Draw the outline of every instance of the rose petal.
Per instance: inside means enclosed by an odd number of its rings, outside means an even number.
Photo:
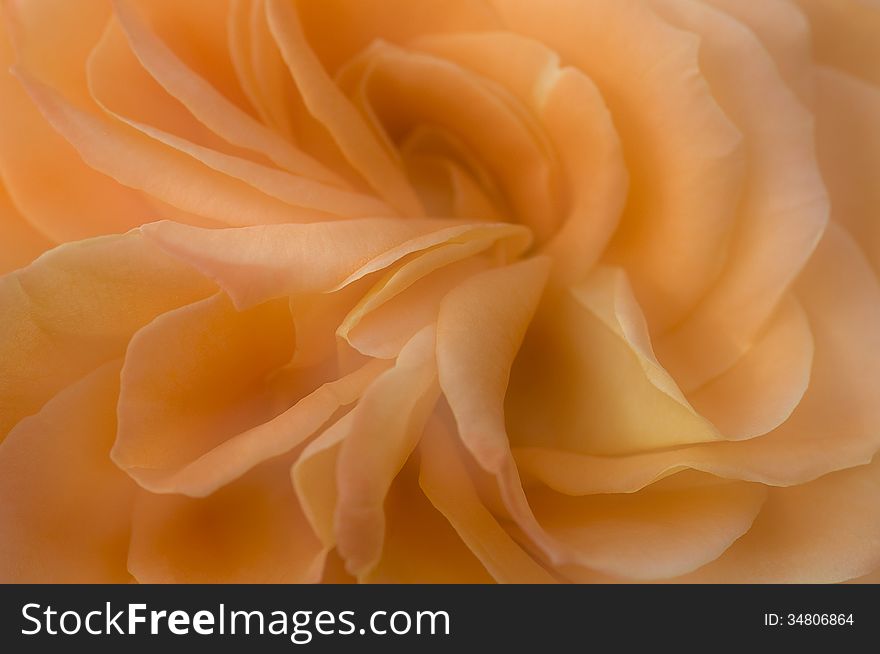
[[[452,435],[437,419],[429,424],[420,444],[421,464],[419,481],[422,489],[435,508],[442,513],[474,554],[498,583],[555,583],[556,579],[539,564],[512,539],[482,502],[461,460]]]
[[[637,493],[600,495],[577,497],[562,495],[545,488],[531,489],[527,495],[537,518],[548,532],[576,552],[583,553],[585,566],[625,579],[640,580],[660,579],[689,572],[717,558],[750,528],[764,501],[766,490],[763,485],[719,480],[695,472],[688,480],[673,478],[653,485]]]
[[[688,394],[688,400],[697,411],[711,421],[728,440],[740,440],[762,435],[781,425],[795,410],[809,386],[813,359],[814,345],[808,319],[798,302],[789,297],[784,300],[755,345],[732,368],[702,387]]]
[[[179,493],[195,497],[204,497],[238,478],[255,466],[269,459],[291,451],[317,432],[336,413],[356,400],[368,384],[388,366],[382,361],[374,361],[339,379],[322,385],[275,418],[231,437],[180,468],[169,470],[142,468],[126,468],[127,472],[134,477],[143,488],[158,493]]]
[[[727,478],[749,480],[776,486],[799,485],[833,471],[868,463],[880,446],[880,438],[876,426],[880,420],[880,399],[875,381],[880,375],[880,284],[857,246],[843,229],[832,223],[797,286],[797,296],[809,319],[815,346],[811,382],[802,400],[787,422],[768,434],[745,441],[716,443],[622,457],[588,456],[537,448],[517,450],[516,459],[525,478],[536,478],[561,492],[574,494],[632,492],[661,477],[689,467]]]
[[[4,435],[19,419],[36,411],[56,393],[101,365],[122,355],[132,334],[159,314],[202,298],[216,291],[215,286],[136,233],[123,236],[103,237],[61,246],[47,253],[25,268],[0,278],[0,304],[4,307],[0,320],[0,435]]]
[[[548,297],[540,308],[513,369],[506,401],[508,430],[512,444],[519,446],[540,446],[587,454],[623,454],[690,443],[719,440],[721,436],[712,424],[694,411],[673,380],[654,357],[645,321],[629,287],[625,273],[619,269],[600,267],[584,283],[557,297]]]
[[[324,552],[303,515],[291,486],[288,472],[291,462],[288,456],[253,468],[249,473],[205,498],[195,499],[179,495],[155,495],[142,491],[138,495],[133,521],[128,563],[129,569],[138,581],[144,583],[312,583],[319,580],[324,561]]]
[[[49,121],[75,146],[85,161],[98,170],[114,177],[123,184],[141,189],[181,209],[228,224],[247,224],[295,221],[303,217],[303,210],[265,194],[250,184],[221,171],[243,174],[258,166],[241,160],[231,162],[219,153],[210,153],[190,145],[190,152],[173,149],[122,123],[110,123],[72,105],[56,92],[22,69],[16,69],[17,75]],[[269,173],[265,168],[264,176],[277,181],[280,171]],[[180,145],[180,141],[169,136],[168,141]],[[216,170],[203,163],[200,158],[221,170]]]
[[[617,134],[604,100],[590,79],[574,68],[561,66],[558,55],[539,42],[512,33],[493,32],[434,35],[419,38],[413,45],[418,48],[453,60],[504,86],[535,114],[559,158],[568,186],[569,205],[566,221],[542,250],[554,257],[554,274],[566,282],[580,281],[597,259],[610,238],[622,211],[628,179]]]
[[[318,181],[344,186],[343,180],[307,155],[281,138],[227,99],[213,86],[187,66],[145,23],[128,1],[116,0],[115,13],[128,39],[129,44],[143,65],[168,93],[185,105],[193,115],[220,136],[235,145],[261,153],[290,172]]]
[[[812,106],[812,83],[811,26],[801,10],[788,0],[767,0],[758,3],[735,0],[705,0],[710,4],[722,10],[747,26],[752,30],[775,61],[778,68],[788,87],[792,89],[805,106]]]
[[[503,260],[512,258],[531,239],[524,228],[512,225],[488,225],[482,229],[476,229],[458,238],[424,251],[390,272],[362,297],[339,327],[338,334],[364,354],[388,358],[396,356],[403,344],[423,326],[435,320],[441,297],[470,274],[487,266],[491,255]],[[478,257],[490,249],[495,251]]]
[[[624,213],[608,254],[609,261],[626,267],[652,330],[675,324],[698,298],[720,271],[741,188],[743,156],[741,136],[718,105],[699,69],[699,40],[695,35],[671,28],[641,3],[612,0],[560,0],[550,3],[535,3],[528,0],[491,0],[504,23],[514,32],[540,40],[558,53],[563,62],[577,67],[593,80],[608,105],[619,135],[630,176],[630,192]]]
[[[338,551],[346,561],[346,568],[352,574],[360,577],[368,573],[381,559],[385,527],[384,501],[392,482],[416,446],[439,394],[434,356],[434,327],[430,326],[417,333],[401,351],[394,367],[373,382],[352,412],[350,432],[342,442],[336,466],[337,499],[334,516],[334,526]]]
[[[386,150],[325,71],[304,37],[295,5],[267,0],[266,6],[269,25],[293,77],[310,112],[325,125],[351,163],[381,196],[404,215],[417,217],[423,214],[418,200],[406,180],[394,155]]]
[[[492,583],[493,579],[481,562],[453,529],[441,513],[434,508],[418,486],[416,461],[412,457],[392,483],[385,504],[385,533],[381,558],[373,569],[361,579],[367,583],[459,584]]]
[[[795,0],[806,15],[811,28],[813,54],[820,62],[843,70],[876,86],[880,86],[880,67],[876,64],[880,58],[880,48],[876,36],[880,28],[880,8],[869,0],[836,0],[832,2],[821,0]]]
[[[228,0],[192,0],[183,5],[176,0],[127,0],[151,27],[152,31],[170,48],[186,67],[205,80],[232,102],[243,108],[248,107],[248,101],[239,84],[230,56],[226,31],[227,21],[230,9]]]
[[[0,247],[0,275],[30,263],[40,254],[53,247],[54,243],[32,226],[20,213],[13,204],[5,187],[0,178],[0,231],[5,235]]]
[[[880,89],[839,71],[819,66],[815,73],[816,93],[817,138],[820,165],[832,199],[832,216],[835,221],[845,226],[864,250],[876,271],[880,271],[880,223],[877,219],[880,208],[880,188],[873,173],[880,165],[880,122],[877,118],[880,113]]]
[[[180,468],[236,434],[272,418],[279,409],[271,403],[273,380],[269,375],[290,360],[294,349],[294,332],[287,302],[279,299],[238,313],[222,293],[165,313],[137,332],[128,344],[123,369],[118,409],[119,433],[113,452],[114,461],[138,480],[142,469],[147,480]]]
[[[480,162],[497,183],[516,220],[530,228],[538,241],[544,241],[554,232],[559,221],[558,193],[556,187],[558,163],[541,127],[516,98],[504,89],[445,59],[378,41],[337,74],[339,86],[348,91],[366,115],[374,117],[375,131],[387,134],[389,148],[423,124],[432,125],[455,136],[472,157]],[[497,129],[486,130],[485,125],[495,125]]]
[[[690,583],[836,583],[870,573],[880,564],[880,509],[876,500],[880,487],[880,461],[876,460],[870,464],[831,474],[806,484],[771,491],[761,512],[751,529],[716,561],[688,576],[675,580]]]
[[[126,565],[131,510],[135,487],[112,463],[108,456],[116,428],[114,410],[120,362],[115,359],[67,387],[45,405],[39,413],[23,420],[0,445],[0,571],[0,579],[5,583],[125,583],[131,580]]]
[[[274,297],[336,291],[397,262],[410,254],[486,230],[485,224],[470,225],[433,219],[407,220],[376,218],[295,225],[257,226],[237,229],[215,230],[200,229],[163,221],[145,226],[141,230],[165,250],[182,259],[219,283],[240,309]],[[523,244],[521,239],[511,239],[512,245]]]
[[[440,386],[452,410],[461,440],[482,469],[494,477],[505,507],[522,530],[556,563],[564,559],[565,553],[538,525],[529,507],[511,454],[505,425],[504,400],[511,366],[542,294],[551,263],[547,257],[535,257],[514,264],[475,275],[448,294],[442,302],[437,322],[437,362]]]
[[[72,10],[74,16],[27,19],[11,11],[0,20],[0,119],[0,175],[10,197],[18,209],[39,230],[56,241],[72,240],[108,233],[124,231],[155,217],[155,212],[133,191],[121,187],[85,164],[74,149],[46,121],[20,84],[7,70],[15,61],[9,32],[12,24],[19,24],[19,30],[51,29],[62,25],[66,28],[46,40],[37,32],[25,39],[28,44],[52,43],[50,51],[39,57],[32,54],[27,58],[51,73],[61,62],[65,71],[54,74],[68,82],[80,79],[80,74],[73,75],[66,68],[78,59],[66,51],[72,47],[82,48],[80,63],[84,61],[87,51],[83,45],[68,46],[68,39],[88,41],[90,36],[98,37],[105,11],[101,9],[96,17],[93,10],[96,3],[85,2],[75,8],[69,3],[56,3],[53,10]],[[16,11],[45,11],[48,3],[17,3]],[[81,21],[88,22],[95,20],[95,26],[67,29]],[[70,215],[76,215],[78,220],[70,221]],[[19,34],[19,44],[26,37]]]
[[[714,287],[686,319],[657,341],[658,356],[687,393],[724,371],[748,350],[780,300],[815,248],[828,220],[829,204],[815,155],[813,118],[782,81],[777,67],[755,36],[745,26],[721,12],[703,4],[673,0],[653,0],[652,5],[662,16],[680,28],[694,31],[703,38],[699,57],[707,80],[723,108],[746,138],[747,174],[742,206],[730,244],[728,263]],[[742,56],[730,57],[732,51],[741,52]]]

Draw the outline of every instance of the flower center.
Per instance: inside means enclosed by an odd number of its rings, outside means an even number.
[[[538,245],[549,239],[559,228],[564,216],[564,196],[556,153],[535,118],[512,94],[495,82],[441,58],[377,41],[339,70],[336,81],[356,105],[389,151],[400,159],[427,212],[437,216],[515,222],[529,226]]]

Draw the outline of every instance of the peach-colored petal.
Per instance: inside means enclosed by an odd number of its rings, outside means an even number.
[[[118,18],[112,15],[85,63],[87,89],[90,96],[89,101],[113,114],[169,132],[209,148],[262,163],[271,163],[266,157],[241,147],[230,144],[205,126],[179,101],[163,88],[149,73],[136,55]],[[78,105],[94,110],[87,100]],[[127,80],[125,85],[119,83],[120,78]]]
[[[144,491],[139,492],[133,518],[128,568],[137,580],[143,583],[279,583],[316,582],[320,577],[325,554],[302,513],[290,483],[289,473],[290,457],[282,457],[252,469],[249,473],[205,498],[196,499],[178,495],[154,495]]]
[[[557,54],[542,44],[512,33],[490,32],[434,35],[419,38],[413,45],[417,48],[449,58],[503,85],[521,101],[538,119],[560,161],[567,184],[568,207],[566,221],[544,247],[544,251],[554,257],[554,273],[566,281],[579,281],[596,261],[616,226],[623,206],[628,177],[625,169],[619,142],[610,114],[602,97],[590,79],[576,69],[561,65]]]
[[[262,122],[286,136],[290,137],[290,125],[274,116],[275,106],[265,95],[258,76],[259,72],[252,57],[252,50],[259,45],[253,39],[251,25],[251,14],[256,3],[252,0],[230,0],[227,21],[228,48],[231,61],[243,93]],[[275,73],[275,69],[270,70]]]
[[[337,333],[354,348],[365,355],[382,358],[394,358],[415,333],[424,327],[435,322],[443,298],[455,287],[470,276],[491,266],[491,261],[485,256],[478,256],[448,263],[442,260],[469,255],[470,245],[453,244],[442,246],[402,266],[390,274],[367,293],[341,323]],[[429,268],[439,262],[444,264],[442,268],[431,272]],[[427,274],[419,275],[427,270]]]
[[[399,164],[377,139],[358,113],[333,82],[305,40],[294,5],[267,0],[266,7],[269,24],[284,58],[310,112],[329,129],[340,148],[359,172],[386,201],[407,216],[421,216],[422,212],[419,201],[406,181]]]
[[[230,2],[226,0],[189,0],[184,4],[174,0],[127,0],[150,26],[152,30],[186,66],[229,100],[242,108],[248,108],[248,101],[240,85],[230,56],[226,31],[227,19],[230,12]]]
[[[437,584],[460,583],[492,583],[493,579],[481,562],[453,529],[444,517],[428,500],[419,487],[416,462],[412,458],[397,476],[389,491],[385,504],[386,524],[382,555],[376,566],[361,580],[368,583],[432,583]]]
[[[131,510],[135,487],[112,463],[108,456],[116,428],[114,409],[120,361],[116,360],[104,365],[67,387],[45,405],[40,412],[22,421],[0,445],[0,577],[3,583],[124,583],[130,580],[126,565]]]
[[[819,66],[815,73],[816,89],[817,143],[821,168],[832,199],[832,218],[847,228],[868,256],[876,271],[880,271],[880,188],[876,172],[880,167],[880,89],[839,71]]]
[[[722,10],[735,18],[752,30],[775,61],[784,80],[806,106],[812,105],[813,86],[812,79],[811,26],[803,13],[789,0],[763,0],[759,2],[743,2],[739,0],[705,0],[710,4]]]
[[[528,232],[520,226],[498,224],[470,231],[457,238],[427,250],[391,271],[361,298],[339,327],[338,334],[365,354],[387,358],[396,356],[405,341],[436,316],[440,298],[467,275],[487,265],[489,256],[473,258],[493,247],[496,259],[507,260],[530,240]]]
[[[17,69],[17,75],[48,119],[77,149],[86,162],[98,170],[114,177],[123,184],[146,191],[169,203],[187,211],[229,224],[251,224],[295,221],[303,218],[303,210],[265,194],[250,184],[223,173],[244,174],[259,165],[240,160],[231,161],[219,153],[211,153],[192,145],[190,152],[169,148],[138,130],[117,122],[111,123],[78,108],[22,69]],[[263,176],[276,177],[287,173],[266,169]],[[167,139],[180,146],[180,140],[168,135]],[[232,167],[235,163],[239,163],[239,171]]]
[[[559,222],[558,192],[556,188],[558,163],[541,127],[517,99],[503,88],[444,58],[379,42],[373,45],[339,72],[339,84],[351,94],[365,113],[372,116],[376,131],[385,135],[389,147],[422,124],[428,124],[454,135],[474,158],[480,161],[498,185],[512,213],[510,219],[528,226],[540,242],[552,236]]]
[[[235,145],[261,153],[290,172],[318,181],[343,185],[341,178],[275,134],[227,99],[205,80],[185,65],[161,39],[151,31],[127,0],[117,0],[114,5],[116,15],[125,31],[129,44],[143,65],[168,92],[186,106],[193,115],[220,136]]]
[[[625,265],[652,329],[673,324],[699,298],[720,271],[741,187],[743,157],[741,135],[722,111],[699,69],[699,37],[673,28],[658,18],[645,4],[629,0],[560,0],[550,3],[536,3],[529,0],[491,0],[505,24],[515,32],[541,40],[558,53],[563,62],[578,67],[593,80],[607,103],[618,132],[630,178],[630,190],[624,214],[608,254],[612,262]]]
[[[119,432],[113,451],[114,461],[138,479],[140,468],[145,468],[145,478],[181,467],[207,452],[230,437],[274,417],[280,411],[273,401],[273,372],[288,362],[293,354],[295,338],[288,303],[282,298],[238,312],[224,294],[218,294],[163,314],[137,332],[128,344],[122,373],[118,408]]]
[[[447,518],[460,537],[499,583],[556,583],[555,578],[518,545],[498,522],[482,502],[461,460],[452,435],[438,419],[430,422],[420,445],[421,463],[419,482],[422,489],[435,508]]]
[[[494,222],[501,221],[503,217],[491,194],[483,188],[473,173],[455,160],[430,150],[421,153],[418,137],[424,130],[417,128],[400,147],[408,174],[429,216],[443,217],[447,216]]]
[[[6,24],[13,19],[0,20],[0,116],[0,174],[7,192],[20,212],[40,231],[56,241],[73,240],[108,233],[124,231],[152,218],[153,212],[134,191],[123,188],[85,164],[74,149],[46,121],[20,84],[8,71],[15,60]],[[51,40],[54,48],[64,51],[65,41]],[[44,3],[24,3],[25,7],[34,8]],[[70,3],[53,3],[62,6],[74,9]],[[87,37],[90,30],[73,38]],[[74,34],[78,30],[72,29],[64,34]],[[82,17],[93,12],[82,10]]]
[[[103,237],[61,246],[45,254],[25,268],[0,278],[0,377],[0,435],[4,434],[21,418],[35,412],[56,393],[102,364],[121,356],[132,334],[159,314],[211,294],[217,288],[135,232],[124,236]]]
[[[423,0],[416,2],[409,0],[325,0],[314,2],[297,0],[297,5],[304,30],[315,51],[328,71],[334,74],[346,62],[377,40],[403,45],[424,34],[449,34],[497,29],[500,22],[491,7],[482,0]]]
[[[216,281],[230,296],[240,309],[273,297],[337,291],[372,273],[383,269],[413,253],[487,229],[485,224],[470,225],[435,219],[400,220],[396,219],[360,219],[323,223],[258,226],[237,229],[207,230],[166,222],[143,226],[142,231],[167,251],[185,261]],[[514,252],[523,247],[523,238],[510,239]]]
[[[843,70],[876,86],[880,86],[880,48],[877,37],[880,28],[880,6],[869,0],[795,0],[806,15],[811,27],[813,54],[820,62]]]
[[[828,221],[829,204],[816,159],[812,116],[785,85],[775,64],[753,33],[731,17],[706,5],[680,0],[652,0],[652,4],[665,18],[683,29],[693,30],[703,38],[700,53],[701,66],[712,89],[727,114],[746,137],[747,176],[742,205],[732,236],[727,264],[716,284],[691,314],[657,342],[658,356],[687,393],[727,369],[750,348],[788,287],[809,258]],[[743,53],[738,57],[730,57],[732,51]]]
[[[373,361],[352,373],[331,382],[327,382],[297,402],[289,409],[273,419],[233,436],[182,467],[172,470],[140,468],[126,468],[127,472],[136,478],[140,485],[151,492],[174,492],[196,497],[204,497],[238,478],[258,464],[292,450],[317,432],[333,415],[356,400],[366,386],[388,366],[384,361]]]
[[[540,446],[590,454],[623,454],[684,444],[714,441],[722,438],[714,426],[694,411],[673,380],[654,357],[645,321],[629,287],[625,274],[620,269],[600,267],[583,283],[556,297],[549,295],[538,312],[515,364],[506,401],[508,429],[512,443],[519,446]]]
[[[880,438],[876,426],[880,420],[880,399],[876,382],[880,375],[880,284],[858,247],[844,231],[832,223],[797,286],[797,296],[807,315],[815,344],[810,386],[790,418],[773,431],[758,438],[735,442],[722,442],[622,457],[598,457],[537,448],[524,448],[515,454],[524,479],[536,478],[560,492],[577,495],[589,493],[631,492],[683,468],[692,468],[728,478],[760,482],[780,487],[804,483],[833,471],[868,463],[880,447]]]
[[[562,560],[565,553],[544,532],[535,520],[526,500],[510,450],[505,424],[504,401],[511,365],[537,307],[549,273],[550,261],[545,257],[534,257],[514,264],[475,275],[448,294],[442,302],[437,322],[437,361],[440,386],[452,410],[461,440],[482,469],[494,477],[506,508],[518,525],[555,562]]]
[[[543,290],[549,263],[548,258],[534,258],[476,275],[449,294],[443,301],[437,323],[437,358],[440,384],[456,418],[462,440],[477,460],[487,471],[496,472],[507,453],[507,440],[504,422],[504,398],[508,382],[509,368],[519,348]]]
[[[676,581],[704,583],[836,583],[870,573],[880,564],[880,509],[876,498],[880,492],[880,460],[845,471],[836,472],[806,484],[789,488],[771,490],[766,503],[750,531],[717,560],[692,574]]]
[[[30,263],[40,254],[51,248],[54,244],[32,226],[20,213],[13,204],[0,176],[0,231],[4,236],[0,246],[0,275]]]
[[[784,299],[766,329],[752,348],[731,368],[702,387],[688,394],[688,400],[697,411],[711,421],[726,439],[736,440],[755,437],[766,433],[782,424],[797,407],[809,385],[813,360],[814,344],[807,317],[798,302],[789,297]]]
[[[401,351],[394,367],[379,377],[367,390],[353,411],[350,432],[341,445],[336,466],[338,496],[335,508],[334,525],[338,551],[346,561],[346,568],[352,574],[360,577],[368,573],[378,562],[381,557],[385,526],[384,501],[393,480],[417,444],[439,394],[435,358],[435,331],[432,325],[417,333]]]
[[[315,533],[321,541],[326,552],[336,546],[336,538],[334,530],[334,518],[338,497],[336,470],[341,444],[351,430],[355,416],[354,411],[349,411],[306,446],[290,471],[291,479],[304,514]]]
[[[661,579],[689,572],[717,558],[750,528],[764,501],[766,490],[763,485],[714,479],[697,473],[689,473],[695,477],[685,480],[674,477],[651,486],[637,493],[570,497],[544,488],[531,490],[528,495],[536,517],[548,532],[577,552],[583,552],[589,557],[587,566],[624,579],[639,580]]]

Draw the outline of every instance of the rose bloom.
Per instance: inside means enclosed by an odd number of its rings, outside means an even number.
[[[877,579],[880,557],[880,190],[880,2],[863,0],[8,0],[3,3],[0,93],[0,497],[0,580],[8,582],[832,582]]]

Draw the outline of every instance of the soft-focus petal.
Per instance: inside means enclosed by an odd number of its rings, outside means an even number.
[[[880,489],[880,462],[875,461],[866,465],[834,473],[800,486],[772,490],[760,514],[750,530],[716,561],[690,575],[675,581],[722,583],[835,583],[870,573],[880,564],[880,504],[877,500]]]
[[[40,412],[22,421],[0,445],[0,580],[4,583],[125,583],[131,579],[125,566],[135,485],[110,461],[109,455],[116,429],[115,406],[120,362],[116,360],[102,366],[66,388],[44,406]]]
[[[693,473],[690,477],[659,482],[637,493],[597,495],[578,497],[565,496],[543,488],[529,490],[529,500],[537,518],[549,533],[577,552],[585,552],[588,566],[618,577],[635,580],[659,579],[689,572],[716,558],[749,530],[763,503],[766,491],[762,485],[721,480]]]
[[[155,495],[142,491],[138,495],[132,522],[132,533],[128,561],[129,571],[142,583],[306,583],[318,581],[323,567],[324,552],[303,515],[292,488],[288,472],[290,465],[289,457],[282,457],[252,469],[249,473],[205,498],[196,499],[178,495]]]
[[[136,233],[121,236],[103,237],[61,246],[48,252],[27,267],[0,278],[0,396],[0,435],[5,434],[20,418],[35,412],[56,393],[99,366],[122,355],[132,334],[157,315],[207,296],[216,291],[215,286]]]

